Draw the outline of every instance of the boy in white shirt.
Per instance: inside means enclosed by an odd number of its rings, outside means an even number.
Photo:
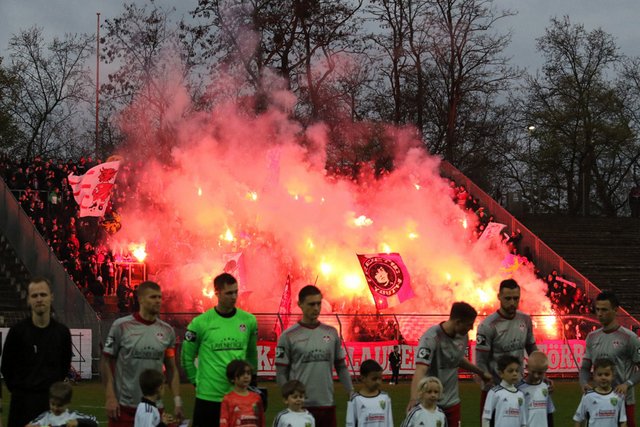
[[[419,404],[413,407],[408,413],[400,427],[447,427],[446,414],[437,406],[437,402],[442,398],[443,386],[440,380],[436,377],[423,377],[418,384]]]
[[[362,386],[358,392],[354,393],[349,401],[347,406],[346,427],[356,427],[360,426],[373,427],[394,427],[391,401],[388,394],[380,389],[382,382],[383,367],[374,360],[369,359],[362,362],[360,369],[360,378]]]
[[[627,427],[627,421],[624,396],[620,396],[614,392],[612,385],[615,367],[614,362],[609,359],[598,359],[593,363],[594,370],[593,379],[595,384],[595,388],[586,392],[582,398],[573,419],[575,422],[575,427],[582,427],[587,420],[587,427]]]
[[[489,391],[484,407],[482,418],[482,427],[526,427],[528,417],[523,392],[518,390],[516,386],[520,379],[520,369],[521,365],[520,361],[517,357],[509,355],[501,356],[497,361],[497,370],[499,375],[502,380],[500,384]]]
[[[143,397],[137,407],[134,420],[134,427],[165,427],[170,423],[174,421],[172,416],[166,413],[160,414],[159,410],[156,405],[161,398],[164,392],[165,382],[165,378],[162,372],[152,369],[147,369],[142,372],[139,377],[139,383]]]
[[[528,415],[527,422],[528,427],[553,427],[553,413],[555,409],[553,402],[551,398],[548,385],[544,380],[548,367],[548,359],[546,355],[538,350],[529,355],[527,363],[527,376],[518,384],[517,388],[523,392]]]
[[[49,400],[50,410],[43,413],[29,423],[26,427],[53,426],[80,427],[99,427],[95,416],[85,414],[74,411],[70,411],[68,408],[71,402],[72,394],[72,386],[64,382],[57,382],[52,384],[49,390]]]
[[[291,380],[282,385],[282,395],[287,408],[276,415],[273,423],[273,427],[315,427],[315,420],[310,412],[303,408],[306,391],[304,384],[298,380]]]

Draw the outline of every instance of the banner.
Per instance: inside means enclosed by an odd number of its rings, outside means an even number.
[[[545,340],[537,343],[538,349],[547,355],[549,362],[548,374],[573,374],[577,375],[585,352],[585,340]],[[358,375],[362,361],[369,359],[374,359],[383,367],[385,375],[390,375],[391,371],[388,361],[388,356],[393,350],[393,346],[397,345],[397,341],[384,341],[380,342],[344,342],[348,357],[347,366],[352,375]],[[276,342],[264,341],[258,341],[258,376],[269,377],[275,376],[275,366],[274,362]],[[401,362],[400,371],[401,375],[412,375],[415,369],[415,354],[417,350],[417,342],[415,346],[410,344],[399,345]],[[468,356],[471,361],[475,364],[475,341],[470,341]]]
[[[412,290],[408,271],[399,253],[379,253],[381,254],[367,255],[356,254],[360,263],[374,300],[375,304],[378,309],[385,309],[399,304],[415,296]]]
[[[490,240],[500,235],[501,231],[507,226],[504,224],[493,222],[489,222],[481,235],[478,239],[478,241],[486,240]]]
[[[93,216],[94,217],[101,217],[105,214],[119,167],[119,160],[112,162],[106,162],[92,168],[83,175],[77,176],[72,173],[68,176],[68,180],[73,192],[74,197],[80,208],[79,217]]]
[[[92,329],[70,329],[72,342],[72,360],[71,365],[75,372],[80,375],[82,379],[92,379]],[[3,347],[9,328],[0,328],[0,345]],[[0,353],[0,362],[2,357]]]
[[[239,293],[250,291],[249,289],[246,289],[245,270],[245,266],[244,257],[242,252],[235,252],[231,253],[224,253],[222,256],[222,260],[224,265],[223,272],[230,274],[236,278],[238,285]]]

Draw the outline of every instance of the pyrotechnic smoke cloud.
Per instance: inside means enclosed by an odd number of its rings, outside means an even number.
[[[364,172],[356,181],[327,173],[325,169],[327,130],[321,123],[306,128],[288,115],[295,97],[279,88],[271,94],[272,104],[263,114],[250,114],[234,99],[218,103],[209,113],[191,112],[185,90],[174,87],[164,121],[172,125],[171,160],[162,163],[151,156],[132,172],[138,187],[138,197],[122,211],[123,228],[114,238],[114,243],[146,242],[152,272],[165,289],[173,289],[177,298],[170,301],[176,311],[192,311],[212,288],[211,279],[225,268],[224,254],[242,252],[244,273],[241,278],[241,306],[255,312],[277,312],[287,274],[291,274],[294,298],[301,285],[316,282],[335,311],[342,312],[358,307],[360,311],[376,311],[355,253],[399,252],[407,265],[416,297],[390,310],[402,313],[448,313],[451,302],[465,300],[486,314],[497,307],[497,283],[508,276],[501,264],[509,251],[502,242],[477,242],[471,235],[478,217],[459,208],[450,198],[448,182],[439,176],[439,159],[426,153],[412,130],[385,126],[395,148],[394,170],[378,179]],[[512,274],[523,287],[523,309],[535,313],[549,313],[549,302],[544,295],[545,285],[534,276],[531,266],[521,267]],[[150,107],[141,97],[125,113],[151,121]],[[124,158],[133,158],[141,152],[149,152],[149,134],[139,137],[144,146],[132,143]],[[139,125],[146,132],[155,126],[149,122]]]

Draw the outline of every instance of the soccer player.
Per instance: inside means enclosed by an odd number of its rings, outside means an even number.
[[[5,383],[11,394],[8,422],[8,427],[23,427],[38,415],[49,409],[49,389],[52,384],[65,379],[70,369],[72,357],[72,346],[70,330],[66,326],[51,317],[51,307],[53,300],[51,284],[47,278],[35,277],[30,282],[27,289],[27,302],[31,312],[30,317],[16,324],[9,330],[4,345],[1,370]]]
[[[498,359],[505,355],[515,356],[523,363],[525,349],[528,355],[537,350],[532,328],[532,322],[530,316],[518,310],[520,299],[520,287],[514,279],[508,279],[500,282],[498,297],[500,304],[498,311],[485,318],[479,325],[476,340],[476,364],[481,370],[490,372],[493,376],[493,382],[484,382],[481,397],[481,411],[484,406],[484,402],[491,385],[500,383],[500,377],[496,368]]]
[[[526,427],[528,418],[526,405],[524,403],[524,396],[523,392],[518,390],[516,386],[520,379],[521,363],[518,357],[510,355],[504,355],[497,360],[497,368],[501,379],[501,383],[490,390],[486,399],[482,417],[482,427]]]
[[[358,392],[351,396],[347,406],[346,427],[356,427],[360,426],[379,427],[394,427],[393,421],[391,401],[389,395],[385,392],[380,390],[382,379],[383,367],[374,360],[369,359],[362,362],[360,369],[360,377],[362,386]]]
[[[314,417],[318,426],[327,427],[336,427],[336,416],[332,370],[335,367],[339,380],[350,396],[353,389],[352,382],[345,361],[345,353],[341,345],[340,337],[336,329],[319,321],[322,298],[321,290],[312,285],[308,285],[299,290],[298,305],[302,311],[302,319],[282,333],[277,344],[275,361],[276,365],[276,379],[279,386],[292,379],[300,380],[304,384],[313,385],[306,394],[305,407]]]
[[[190,382],[196,387],[196,396],[192,423],[192,427],[219,427],[221,404],[224,395],[231,390],[232,386],[227,379],[226,368],[231,361],[238,359],[247,361],[253,370],[257,373],[257,322],[255,316],[236,307],[238,292],[238,284],[236,279],[228,273],[223,273],[214,278],[214,291],[218,299],[217,306],[194,318],[188,326],[182,346],[181,357],[182,365]],[[194,362],[198,359],[197,368]]]
[[[182,400],[180,396],[180,381],[175,359],[175,332],[171,326],[158,318],[161,309],[162,295],[160,287],[156,282],[145,281],[138,286],[137,293],[139,312],[117,319],[112,325],[104,345],[101,369],[105,386],[106,408],[110,427],[133,427],[137,407],[142,398],[142,393],[139,381],[140,374],[147,369],[151,369],[162,372],[164,365],[174,399],[174,412],[179,420],[182,416]]]
[[[426,376],[434,376],[441,380],[444,387],[442,398],[438,404],[445,412],[449,426],[456,427],[460,424],[461,410],[458,382],[458,369],[462,368],[479,375],[486,381],[491,381],[492,375],[471,363],[465,356],[468,346],[468,333],[473,327],[477,314],[476,310],[470,305],[464,302],[454,302],[451,307],[449,319],[428,329],[422,336],[419,341],[416,359],[416,368],[412,379],[410,401],[407,408],[408,411],[418,403],[419,397],[418,383]]]
[[[276,415],[273,423],[273,427],[315,427],[315,420],[309,411],[303,408],[306,393],[306,389],[303,383],[297,380],[290,380],[283,385],[281,390],[283,398],[287,408]]]
[[[583,422],[587,420],[587,426],[592,427],[626,427],[628,418],[625,411],[624,401],[615,391],[612,386],[614,375],[615,366],[613,361],[608,359],[597,359],[594,363],[594,373],[593,378],[595,383],[595,387],[585,393],[582,398],[573,419],[575,422],[575,427],[579,427],[583,426]]]
[[[446,414],[436,405],[442,395],[443,386],[440,380],[436,377],[423,377],[418,384],[419,398],[419,404],[413,407],[409,412],[400,427],[411,427],[438,426],[447,427]]]
[[[527,376],[518,384],[517,388],[523,392],[528,414],[527,427],[553,427],[553,413],[555,409],[549,390],[549,386],[544,380],[548,367],[548,359],[546,355],[539,351],[535,351],[528,357],[527,364]]]
[[[586,349],[580,369],[580,384],[586,392],[593,387],[589,382],[593,360],[604,358],[611,360],[615,365],[613,380],[613,385],[615,392],[624,397],[628,422],[628,427],[635,427],[635,398],[634,387],[640,380],[640,371],[638,367],[640,363],[640,340],[635,333],[620,325],[616,318],[619,305],[618,299],[612,292],[604,291],[596,296],[595,307],[596,315],[602,327],[588,334],[586,341]]]

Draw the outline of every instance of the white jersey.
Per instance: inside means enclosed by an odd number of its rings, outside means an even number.
[[[285,409],[277,414],[275,418],[273,423],[273,427],[315,427],[315,420],[311,413],[306,410],[299,412],[294,412],[289,409]]]
[[[134,422],[134,427],[156,427],[161,423],[162,419],[160,413],[158,409],[153,402],[143,398],[137,407]]]
[[[523,392],[528,415],[527,422],[527,427],[548,427],[548,422],[547,415],[556,411],[548,389],[548,384],[543,381],[538,384],[529,384],[523,380],[517,386],[518,390]]]
[[[497,427],[519,427],[527,425],[527,411],[524,402],[524,393],[513,386],[508,386],[504,383],[495,387],[490,390],[487,396],[482,416],[484,420],[489,420],[493,422],[492,426]]]
[[[401,427],[447,427],[447,421],[444,412],[438,407],[433,411],[427,409],[420,404],[411,409],[404,421],[402,422]]]
[[[618,427],[620,422],[627,422],[624,399],[612,391],[606,394],[602,394],[594,390],[589,390],[582,398],[574,416],[573,420],[577,422],[582,422],[588,420],[588,427]]]
[[[30,422],[29,424],[41,426],[49,426],[53,427],[58,426],[66,426],[67,422],[71,420],[77,420],[80,427],[81,426],[93,426],[97,427],[97,421],[95,416],[81,413],[76,411],[65,410],[64,412],[58,415],[53,414],[51,411],[46,411]]]
[[[392,412],[391,401],[389,395],[385,392],[381,391],[376,397],[367,397],[356,393],[352,396],[347,405],[346,427],[394,427]]]

